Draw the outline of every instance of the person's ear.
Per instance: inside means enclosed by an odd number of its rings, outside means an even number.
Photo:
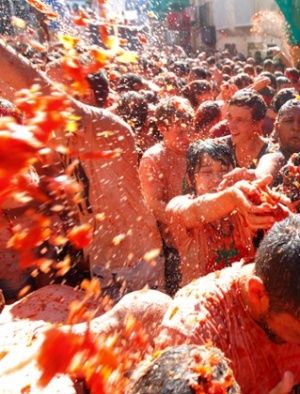
[[[248,297],[252,307],[253,308],[255,313],[259,314],[259,315],[264,313],[268,310],[269,306],[269,297],[266,290],[264,285],[262,279],[256,276],[252,276],[248,281]]]

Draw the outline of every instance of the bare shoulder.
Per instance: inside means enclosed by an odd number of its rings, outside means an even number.
[[[133,138],[133,134],[129,125],[125,122],[118,116],[114,114],[110,111],[106,109],[98,108],[82,103],[77,100],[74,100],[73,103],[76,113],[81,117],[83,122],[85,126],[93,126],[93,128],[99,131],[116,131],[129,137]]]
[[[191,195],[180,195],[171,199],[167,206],[167,211],[172,212],[182,211],[180,210],[183,208],[185,208],[190,205],[193,201],[193,199]]]
[[[163,146],[161,143],[157,143],[145,151],[141,160],[142,161],[149,158],[154,158],[152,159],[158,160],[163,157],[165,151]]]

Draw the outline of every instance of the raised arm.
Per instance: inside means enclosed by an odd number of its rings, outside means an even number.
[[[166,211],[170,216],[171,221],[177,221],[187,228],[197,227],[202,224],[212,222],[228,215],[237,210],[244,216],[249,227],[254,230],[261,228],[269,228],[274,222],[273,216],[269,216],[269,210],[262,205],[258,206],[252,203],[248,198],[256,187],[245,181],[241,181],[233,186],[216,193],[209,193],[192,199],[187,196],[180,196],[176,197],[169,202]],[[264,180],[259,182],[266,182]]]
[[[20,55],[18,55],[16,51],[2,40],[0,40],[0,79],[9,86],[14,89],[17,90],[28,88],[35,83],[38,83],[41,87],[43,93],[47,94],[50,92],[50,88],[52,84],[50,80],[45,76],[45,74],[35,69],[32,65],[27,59]]]

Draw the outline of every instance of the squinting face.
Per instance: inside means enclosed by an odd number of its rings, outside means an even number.
[[[201,195],[210,192],[216,192],[219,185],[223,179],[223,176],[231,170],[232,170],[232,165],[225,165],[219,161],[212,159],[208,154],[204,154],[202,160],[201,165],[198,171],[195,175],[195,179],[196,193],[197,195]]]
[[[282,150],[290,153],[291,154],[300,152],[300,106],[295,108],[291,108],[287,110],[284,114],[280,116],[275,125],[279,141],[280,146]]]
[[[282,343],[288,343],[293,344],[300,345],[300,321],[291,315],[287,313],[282,313],[268,312],[261,322],[263,328],[270,339],[272,341],[279,344]]]
[[[233,105],[230,105],[228,109],[227,118],[233,144],[242,144],[252,138],[255,131],[255,123],[252,118],[252,110],[247,107],[241,107]]]

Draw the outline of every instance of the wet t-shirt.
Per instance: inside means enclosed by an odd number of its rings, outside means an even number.
[[[165,346],[184,343],[199,344],[209,343],[221,349],[231,361],[234,374],[244,394],[266,394],[277,385],[286,371],[290,371],[294,374],[296,383],[300,381],[300,346],[287,344],[276,344],[270,341],[263,329],[253,320],[242,301],[238,279],[241,276],[242,265],[238,263],[231,267],[208,275],[193,282],[179,291],[170,306],[163,320],[159,343]]]
[[[173,220],[170,226],[170,232],[175,245],[180,255],[181,263],[182,285],[209,273],[229,266],[234,262],[238,261],[242,258],[250,258],[254,256],[254,249],[252,239],[253,234],[247,225],[243,217],[237,212],[210,223],[204,223],[199,220],[198,227],[188,228],[180,221],[180,217],[174,211]],[[176,207],[180,212],[184,206],[188,206],[194,197],[186,195],[177,197]]]

